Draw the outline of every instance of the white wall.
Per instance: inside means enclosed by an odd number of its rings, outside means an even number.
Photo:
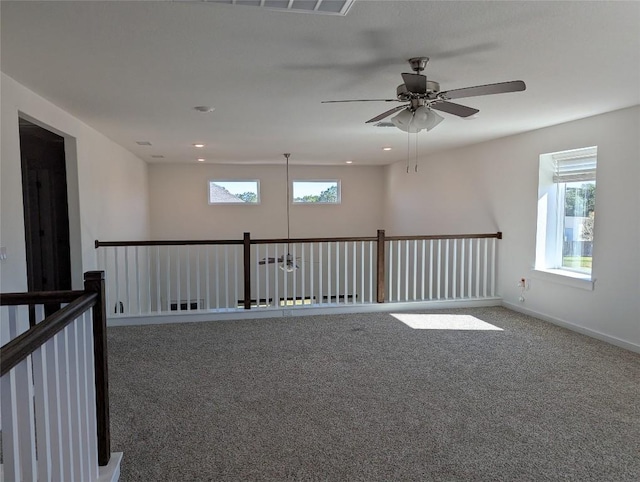
[[[74,288],[81,288],[82,272],[96,268],[95,239],[146,239],[149,233],[148,192],[147,164],[76,118],[2,73],[1,84],[0,209],[0,245],[7,248],[8,259],[0,263],[0,289],[4,292],[27,290],[25,242],[18,121],[19,114],[64,137],[67,162],[73,278]]]
[[[244,232],[250,232],[253,238],[287,238],[286,208],[286,173],[284,165],[244,165],[193,164],[189,165],[149,165],[149,181],[151,212],[151,235],[153,239],[241,239]],[[376,236],[376,230],[382,228],[384,167],[333,166],[301,166],[291,165],[289,179],[341,179],[341,205],[290,205],[291,237],[354,236]],[[212,179],[260,179],[261,203],[257,205],[208,205],[208,181]]]
[[[541,315],[558,322],[574,325],[578,329],[634,349],[640,349],[640,106],[626,109],[523,134],[433,155],[421,160],[419,173],[406,174],[404,162],[387,167],[384,225],[389,234],[447,234],[503,231],[505,237],[499,244],[499,290],[506,304]],[[533,272],[535,253],[538,169],[540,154],[596,145],[598,149],[598,161],[593,271],[595,289],[591,291],[556,283],[536,276]],[[531,278],[530,290],[525,293],[526,302],[518,302],[520,292],[515,283],[522,277]]]

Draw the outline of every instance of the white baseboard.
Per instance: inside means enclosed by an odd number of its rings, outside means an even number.
[[[505,308],[535,317],[548,322],[568,329],[609,343],[640,354],[640,345],[587,328],[581,326],[571,322],[539,312],[511,303],[503,301],[502,304]]]
[[[108,327],[156,324],[234,320],[317,315],[324,315],[350,313],[386,312],[401,311],[464,308],[498,306],[502,306],[502,299],[498,297],[478,299],[474,298],[466,299],[400,302],[363,304],[338,304],[326,306],[301,306],[284,309],[280,308],[256,308],[249,310],[240,309],[223,312],[215,311],[205,312],[201,311],[193,312],[184,311],[180,312],[169,312],[150,315],[120,316],[109,318],[107,322]]]
[[[106,466],[99,467],[99,473],[98,477],[97,482],[118,482],[120,475],[120,465],[122,460],[123,454],[122,452],[115,452],[111,454],[109,462]]]

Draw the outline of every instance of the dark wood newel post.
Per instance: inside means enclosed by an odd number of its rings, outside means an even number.
[[[108,365],[107,350],[105,280],[103,271],[91,271],[84,274],[84,288],[86,292],[93,292],[98,294],[98,299],[93,308],[93,335],[96,400],[97,431],[98,439],[98,460],[100,467],[108,464],[111,452],[110,439],[109,399],[108,380]]]
[[[385,230],[378,230],[377,233],[377,303],[384,303],[385,297]]]
[[[245,232],[243,236],[243,246],[244,290],[244,309],[248,310],[251,309],[251,277],[250,262],[251,258],[250,245],[250,232]]]

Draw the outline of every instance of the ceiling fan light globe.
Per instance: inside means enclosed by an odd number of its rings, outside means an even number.
[[[408,109],[404,109],[398,114],[392,118],[391,117],[391,122],[398,128],[404,132],[415,133],[419,132],[421,129],[414,121],[414,116],[412,112]]]
[[[425,106],[420,106],[415,110],[413,118],[413,125],[418,129],[425,129],[428,131],[432,130],[435,127],[443,120],[443,117],[432,111],[429,107]]]

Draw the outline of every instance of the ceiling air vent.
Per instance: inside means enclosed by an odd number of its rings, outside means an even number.
[[[195,2],[214,3],[243,6],[253,6],[276,10],[331,15],[345,16],[355,1],[356,0],[177,0],[183,2]]]

